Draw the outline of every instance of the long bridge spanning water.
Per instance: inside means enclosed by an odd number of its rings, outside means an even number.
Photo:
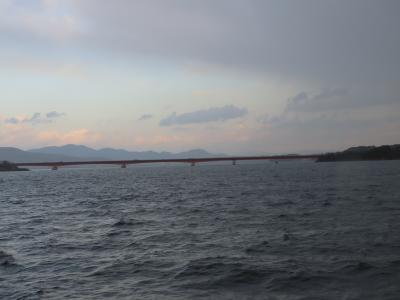
[[[198,163],[210,162],[225,161],[231,161],[234,166],[237,161],[246,161],[269,160],[277,161],[282,160],[317,159],[320,155],[314,154],[316,155],[286,155],[264,156],[244,156],[222,157],[194,158],[172,159],[162,159],[140,160],[104,160],[82,161],[38,162],[28,162],[14,163],[13,165],[20,167],[49,167],[55,170],[61,167],[69,166],[84,165],[117,165],[125,169],[128,165],[135,164],[162,163],[187,163],[193,166]]]

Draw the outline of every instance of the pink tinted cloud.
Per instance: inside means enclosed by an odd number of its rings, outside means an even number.
[[[101,141],[103,137],[102,134],[92,131],[86,128],[75,129],[70,131],[54,130],[39,130],[28,124],[24,123],[19,123],[17,124],[4,124],[0,126],[0,143],[2,146],[25,147],[29,148],[34,146],[55,145],[60,145],[72,143],[76,143],[89,145],[93,145]]]
[[[81,128],[67,132],[62,132],[55,130],[40,131],[35,137],[39,143],[44,144],[60,145],[67,144],[85,144],[89,145],[92,144],[96,144],[102,137],[101,133],[97,133],[85,128]]]
[[[133,146],[144,147],[148,147],[164,145],[184,144],[192,141],[194,139],[193,138],[187,136],[177,135],[173,135],[163,134],[165,135],[161,135],[135,136],[133,139]]]

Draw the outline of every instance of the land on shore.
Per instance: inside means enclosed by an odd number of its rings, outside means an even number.
[[[2,161],[4,162],[0,162],[0,172],[5,171],[29,171],[29,169],[25,168],[20,168],[7,161]]]
[[[378,160],[395,160],[400,159],[400,144],[395,144],[395,145],[371,146],[364,146],[352,147],[342,152],[328,153],[321,155],[317,160],[317,162],[324,162],[347,161],[355,161]]]

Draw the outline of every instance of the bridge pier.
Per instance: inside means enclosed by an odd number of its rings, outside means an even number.
[[[232,160],[232,165],[236,165],[236,160]]]
[[[126,163],[122,163],[124,164],[121,164],[121,168],[125,168],[123,169],[127,168],[127,164]]]
[[[52,166],[51,170],[52,169],[54,171],[58,170],[58,166]]]
[[[196,163],[195,162],[191,162],[191,166],[194,167]]]

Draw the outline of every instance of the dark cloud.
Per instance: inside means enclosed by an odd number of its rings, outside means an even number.
[[[60,0],[60,8],[67,9],[83,28],[59,49],[52,39],[46,41],[42,32],[33,30],[30,26],[0,26],[1,42],[19,46],[17,51],[32,50],[28,45],[41,50],[63,51],[64,47],[91,50],[95,48],[98,53],[125,58],[140,57],[156,58],[181,63],[200,63],[241,71],[256,72],[286,79],[292,79],[325,86],[359,87],[369,96],[378,88],[386,92],[385,98],[396,98],[400,93],[399,78],[400,62],[398,55],[400,51],[399,19],[400,1],[392,0],[333,0],[319,1],[309,0],[299,1],[277,0],[218,0],[189,1],[173,0],[120,0],[110,1],[84,0]],[[367,101],[376,103],[382,101],[382,94],[374,94],[374,98]]]
[[[350,93],[345,89],[324,89],[321,93],[314,95],[310,95],[306,92],[301,92],[295,96],[288,99],[286,107],[286,111],[317,111],[343,107],[343,103],[340,102]]]
[[[270,125],[276,129],[284,129],[293,130],[297,132],[301,132],[303,136],[312,131],[317,131],[321,132],[326,131],[339,131],[349,129],[349,128],[354,129],[356,128],[361,129],[375,126],[380,123],[377,119],[373,120],[342,117],[334,114],[314,114],[307,117],[303,117],[296,115],[284,115],[265,118],[264,123]]]
[[[67,115],[64,113],[60,113],[56,111],[50,111],[52,112],[48,112],[46,115],[46,116],[48,119],[57,118]]]
[[[153,115],[149,114],[143,114],[142,116],[138,118],[138,121],[143,121],[153,118]]]
[[[370,90],[366,89],[360,90],[352,90],[339,88],[337,89],[324,88],[320,93],[301,92],[287,100],[284,112],[305,112],[303,113],[338,111],[343,110],[356,110],[370,108],[387,108],[394,104],[400,104],[400,97],[394,93],[394,90],[388,90],[375,88]]]
[[[264,115],[259,117],[258,121],[263,124],[271,126],[275,128],[290,128],[298,130],[305,129],[303,134],[307,134],[307,130],[341,130],[347,126],[368,128],[367,124],[377,124],[376,117],[362,117],[362,110],[369,109],[370,113],[380,105],[385,108],[386,112],[391,112],[386,106],[394,103],[398,103],[397,98],[384,98],[380,101],[371,101],[375,98],[360,97],[351,93],[346,89],[338,88],[334,89],[330,88],[326,88],[318,93],[301,92],[287,100],[285,108],[281,114],[275,115]],[[368,121],[374,119],[374,122]]]
[[[398,56],[400,50],[399,19],[400,1],[387,1],[364,0],[293,1],[271,0],[267,1],[251,0],[221,0],[217,3],[212,0],[196,1],[164,0],[142,0],[134,1],[128,0],[106,1],[86,0],[88,1],[74,1],[74,8],[92,27],[84,39],[103,49],[111,49],[129,54],[149,54],[186,61],[203,62],[225,66],[232,68],[253,70],[295,78],[305,78],[330,83],[387,82],[397,80],[400,63]]]
[[[389,144],[396,143],[398,136],[400,116],[395,113],[387,113],[383,119],[381,116],[367,117],[360,113],[353,111],[343,112],[331,112],[327,113],[315,112],[310,113],[296,112],[285,113],[278,116],[265,116],[259,120],[268,126],[263,130],[270,132],[269,139],[269,143],[274,147],[284,144],[286,149],[293,149],[293,151],[319,152],[320,151],[335,151],[357,145],[382,144]]]
[[[174,112],[169,116],[161,120],[159,124],[162,126],[180,125],[196,123],[204,123],[218,121],[225,121],[230,119],[237,118],[244,116],[248,112],[246,108],[239,108],[232,105],[228,105],[221,107],[212,107],[208,109],[185,113],[179,115]]]

